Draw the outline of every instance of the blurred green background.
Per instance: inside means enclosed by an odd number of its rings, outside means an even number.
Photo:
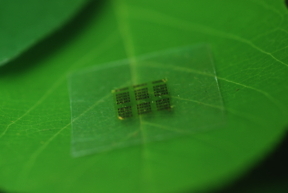
[[[288,102],[288,46],[287,8],[283,0],[197,0],[168,1],[160,0],[117,0],[103,1],[65,0],[41,1],[31,0],[23,2],[15,0],[2,0],[0,6],[0,100],[0,188],[8,192],[108,192],[155,192],[159,193],[172,192],[287,192],[287,157],[284,152],[287,148]],[[175,47],[197,44],[206,43],[210,45],[212,50],[221,92],[227,114],[227,125],[221,129],[165,141],[120,149],[75,159],[70,156],[71,129],[70,124],[70,106],[66,76],[69,72],[96,65]]]

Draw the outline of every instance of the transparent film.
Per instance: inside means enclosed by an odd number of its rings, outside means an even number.
[[[72,127],[72,153],[75,157],[134,145],[156,141],[166,140],[184,135],[191,135],[200,132],[221,128],[224,122],[224,110],[221,95],[218,84],[211,52],[206,45],[200,45],[196,46],[183,47],[155,53],[126,60],[104,64],[71,74],[69,78],[70,97],[72,117],[71,121]]]

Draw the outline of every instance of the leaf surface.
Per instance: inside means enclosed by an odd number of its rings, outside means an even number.
[[[71,28],[62,31],[50,38],[10,64],[0,69],[0,104],[1,108],[0,137],[0,185],[5,189],[23,192],[169,192],[205,189],[227,182],[241,174],[267,153],[280,139],[287,125],[288,103],[287,93],[288,89],[287,22],[287,11],[283,1],[260,1],[255,0],[237,1],[214,1],[210,0],[196,1],[185,0],[181,1],[124,1],[120,0],[104,3],[99,11],[97,3],[91,4],[81,17],[85,25],[67,41]],[[136,56],[164,49],[194,44],[203,42],[210,44],[214,55],[216,70],[227,116],[227,125],[221,129],[166,141],[121,149],[75,159],[70,156],[70,146],[71,128],[69,99],[66,78],[67,73],[86,67]],[[73,28],[77,28],[81,23],[78,19]],[[23,63],[29,63],[24,69]]]

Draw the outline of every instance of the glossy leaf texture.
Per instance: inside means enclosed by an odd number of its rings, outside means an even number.
[[[30,0],[25,1],[9,0],[5,0],[0,2],[0,59],[0,65],[3,65],[19,55],[30,47],[36,44],[37,42],[53,32],[55,30],[59,28],[73,16],[79,9],[83,7],[87,0],[52,0],[48,1]]]
[[[274,1],[270,0],[216,1],[211,0],[195,1],[186,0],[180,1],[149,0],[143,1],[120,0],[106,2],[100,5],[93,1],[74,22],[74,23],[30,50],[20,58],[0,69],[0,104],[1,108],[0,137],[0,186],[7,190],[23,192],[121,192],[126,193],[133,192],[173,192],[207,190],[227,183],[244,173],[276,145],[282,136],[288,123],[288,93],[287,10],[283,1]],[[71,123],[69,97],[66,77],[69,72],[92,66],[137,56],[166,49],[200,43],[210,44],[215,62],[216,70],[227,116],[227,125],[221,129],[170,140],[115,150],[80,158],[72,158],[70,153]]]

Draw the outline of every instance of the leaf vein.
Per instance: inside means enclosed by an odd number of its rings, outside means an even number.
[[[240,83],[220,77],[216,75],[211,74],[195,70],[190,68],[176,66],[157,64],[159,63],[155,63],[151,64],[146,64],[146,66],[148,66],[152,68],[168,68],[179,71],[189,72],[206,76],[210,76],[229,83],[233,84],[238,85],[245,88],[256,91],[256,92],[260,93],[270,100],[270,101],[280,109],[285,116],[287,115],[286,108],[277,100],[269,94],[268,93],[264,91],[251,86],[250,86]]]
[[[200,32],[204,34],[233,40],[246,44],[264,54],[270,57],[281,64],[286,66],[288,68],[288,64],[274,56],[273,54],[259,47],[255,44],[247,39],[244,38],[240,36],[234,34],[221,31],[207,26],[179,19],[159,12],[152,10],[148,10],[134,6],[133,7],[134,13],[134,18],[160,24],[165,25],[183,30],[186,30]]]
[[[102,52],[110,47],[115,41],[115,34],[113,34],[111,35],[103,41],[105,43],[100,44],[100,46],[95,49],[91,50],[85,55],[74,63],[64,74],[64,75],[59,78],[54,83],[43,95],[38,101],[24,113],[14,121],[7,125],[3,132],[0,135],[0,139],[6,134],[10,127],[21,120],[25,117],[37,107],[43,103],[48,97],[49,96],[58,88],[65,79],[68,72],[74,68],[83,64],[83,62],[87,62],[88,58],[95,57],[95,50],[102,50]],[[105,49],[100,49],[100,48],[104,48]],[[108,41],[108,45],[107,43]]]

